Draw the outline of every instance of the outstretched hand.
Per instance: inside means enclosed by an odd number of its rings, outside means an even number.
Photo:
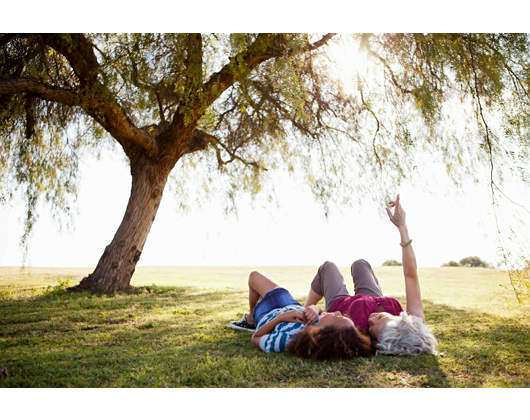
[[[400,197],[398,193],[395,201],[390,201],[389,204],[394,210],[394,214],[389,208],[385,208],[391,222],[398,228],[406,226],[406,215],[403,209],[400,204]]]

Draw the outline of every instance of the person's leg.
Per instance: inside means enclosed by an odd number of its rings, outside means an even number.
[[[248,296],[250,312],[238,321],[231,321],[229,325],[232,328],[236,330],[254,332],[256,327],[256,324],[253,317],[256,306],[268,292],[277,288],[278,285],[257,271],[253,271],[248,278]]]
[[[382,290],[373,270],[369,263],[366,261],[361,259],[354,262],[351,267],[351,272],[354,285],[354,291],[355,295],[362,294],[376,296],[383,296]]]
[[[315,304],[321,297],[325,297],[326,307],[326,312],[334,301],[341,297],[350,296],[345,284],[344,279],[338,268],[334,263],[328,261],[320,266],[316,275],[311,284],[311,288],[306,305]]]
[[[275,288],[279,286],[278,285],[260,273],[255,271],[249,275],[249,279],[248,283],[249,287],[249,305],[250,311],[247,317],[247,321],[252,324],[254,321],[252,316],[254,309],[256,305],[266,293]]]

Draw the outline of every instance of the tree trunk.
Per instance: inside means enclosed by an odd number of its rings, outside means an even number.
[[[139,162],[131,163],[132,184],[130,197],[124,217],[112,241],[106,248],[94,272],[82,280],[79,285],[69,289],[73,291],[82,291],[87,290],[98,293],[113,293],[131,290],[130,282],[142,252],[143,248],[159,207],[170,170],[159,164],[154,164],[142,157]]]

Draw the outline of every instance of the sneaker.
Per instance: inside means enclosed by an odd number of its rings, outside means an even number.
[[[240,321],[231,321],[229,324],[230,327],[236,330],[246,331],[254,333],[256,329],[256,327],[254,324],[250,324],[247,320],[247,314],[245,314]]]

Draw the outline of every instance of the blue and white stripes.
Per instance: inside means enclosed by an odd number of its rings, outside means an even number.
[[[293,336],[305,328],[305,324],[301,323],[290,323],[282,322],[275,326],[275,327],[271,333],[263,335],[260,339],[260,348],[266,352],[283,352]],[[293,310],[304,311],[303,307],[299,305],[289,305],[285,307],[274,309],[263,316],[256,328],[258,329],[275,318],[282,313]]]

